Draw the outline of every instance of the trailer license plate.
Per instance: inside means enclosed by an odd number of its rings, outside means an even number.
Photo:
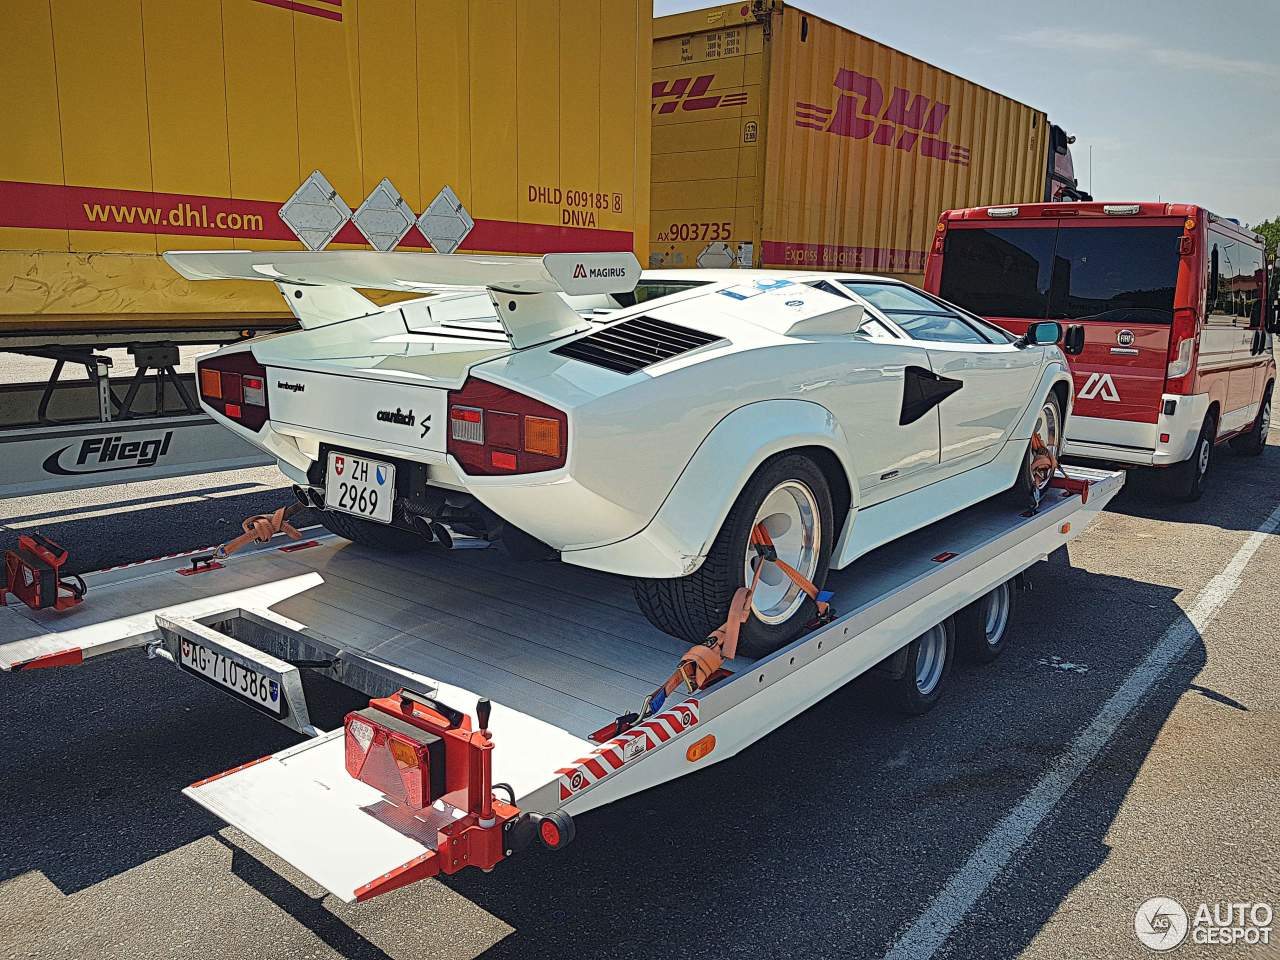
[[[391,523],[395,488],[395,464],[371,460],[344,453],[330,452],[327,467],[325,494],[325,509],[337,510],[383,523]]]
[[[280,686],[277,681],[264,676],[216,651],[182,638],[180,645],[180,663],[182,667],[236,694],[242,698],[277,715],[282,715],[283,711]]]

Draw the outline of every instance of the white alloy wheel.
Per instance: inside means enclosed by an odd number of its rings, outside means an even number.
[[[1061,455],[1062,432],[1061,415],[1052,393],[1042,404],[1033,429],[1033,434],[1037,435],[1056,461]],[[1042,493],[1048,487],[1053,475],[1052,467],[1033,471],[1033,480],[1037,493]]]
[[[787,480],[777,485],[764,499],[752,523],[751,530],[761,523],[772,541],[778,557],[812,582],[816,580],[817,569],[822,546],[822,535],[819,510],[816,498],[808,486],[798,480]],[[744,560],[746,583],[750,585],[757,564],[764,563],[752,602],[755,615],[765,624],[777,624],[787,621],[805,601],[807,595],[776,565],[762,560],[749,542]]]

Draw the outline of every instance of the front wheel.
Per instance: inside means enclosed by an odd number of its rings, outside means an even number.
[[[834,534],[833,509],[829,485],[823,472],[809,457],[799,454],[783,454],[766,461],[751,479],[733,505],[702,566],[689,576],[667,579],[637,579],[633,588],[640,611],[660,630],[691,643],[700,643],[725,622],[735,591],[749,585],[760,560],[751,543],[751,531],[762,523],[780,557],[821,590],[826,578]],[[774,564],[765,562],[752,602],[752,614],[740,631],[739,648],[749,656],[762,656],[797,638],[817,612],[808,596]]]
[[[1011,491],[1015,504],[1024,509],[1037,510],[1054,476],[1054,468],[1061,454],[1063,438],[1063,416],[1060,401],[1055,393],[1051,392],[1044,398],[1037,416],[1019,472],[1018,477]]]

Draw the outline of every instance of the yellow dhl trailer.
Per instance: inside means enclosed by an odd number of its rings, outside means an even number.
[[[1066,135],[1045,114],[906,54],[776,0],[752,0],[658,18],[654,24],[652,99],[653,147],[650,267],[741,266],[859,270],[920,281],[939,212],[950,208],[1078,197]]]
[[[252,283],[188,284],[158,259],[165,249],[364,247],[502,253],[633,249],[643,259],[648,237],[650,0],[170,0],[6,0],[0,42],[0,83],[9,95],[0,148],[0,347],[130,344],[145,339],[207,339],[209,332],[267,328],[293,320],[276,291]]]
[[[647,241],[652,0],[97,0],[5,0],[0,35],[0,84],[10,98],[0,135],[0,352],[45,358],[44,382],[0,382],[0,438],[6,453],[0,497],[227,469],[263,462],[261,455],[200,412],[190,374],[180,372],[179,345],[217,343],[291,324],[295,319],[275,289],[254,283],[187,283],[159,258],[166,249],[362,248],[503,254],[631,250],[644,259]],[[138,372],[122,384],[105,349],[128,347]],[[26,360],[0,367],[0,381],[35,380]],[[85,367],[87,377],[63,378],[66,365]]]

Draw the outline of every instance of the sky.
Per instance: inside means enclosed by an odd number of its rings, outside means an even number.
[[[1078,139],[1072,148],[1079,183],[1099,200],[1157,200],[1199,203],[1219,214],[1252,223],[1280,216],[1280,0],[1055,0],[949,0],[801,0],[796,6],[1036,107]],[[655,15],[712,6],[709,0],[654,0]]]

